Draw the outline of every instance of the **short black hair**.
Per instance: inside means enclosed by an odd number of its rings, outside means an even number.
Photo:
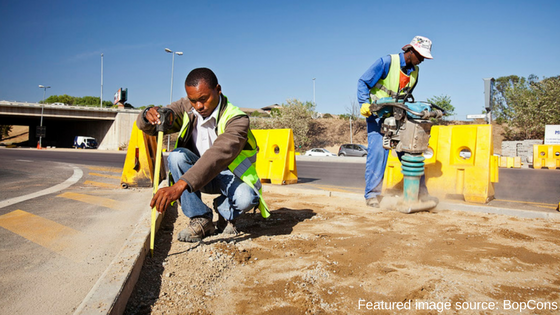
[[[215,88],[218,84],[218,80],[216,76],[213,71],[207,68],[196,68],[191,71],[187,76],[185,82],[185,86],[197,87],[201,80],[206,82],[210,88]]]

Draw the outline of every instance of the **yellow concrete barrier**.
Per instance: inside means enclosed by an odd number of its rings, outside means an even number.
[[[262,182],[269,182],[273,184],[294,184],[298,181],[293,134],[292,129],[269,129],[267,130],[253,130],[259,149],[257,156],[256,169],[259,176]]]
[[[549,169],[553,169],[560,168],[560,145],[533,145],[533,168],[538,169],[545,167]]]
[[[151,187],[154,177],[155,160],[157,149],[157,141],[156,136],[150,136],[139,130],[135,122],[134,122],[129,142],[125,161],[121,178],[121,185],[123,188],[134,187]],[[164,164],[163,163],[160,172],[160,179],[166,178],[166,173]]]
[[[493,155],[492,127],[488,125],[458,125],[454,126],[433,126],[431,130],[431,136],[428,149],[432,155],[425,154],[425,164],[426,184],[430,194],[442,198],[462,198],[466,201],[477,203],[486,203],[494,198],[494,183],[498,181],[498,157]],[[400,163],[396,155],[391,151],[384,177],[384,190],[402,190],[402,176]]]
[[[499,167],[504,168],[521,168],[521,157],[507,157],[501,156],[503,157],[499,157]]]

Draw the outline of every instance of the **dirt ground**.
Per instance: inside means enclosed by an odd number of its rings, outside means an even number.
[[[234,237],[213,236],[195,244],[176,241],[177,233],[186,226],[188,218],[174,210],[168,211],[157,237],[155,258],[147,257],[135,291],[129,301],[125,314],[357,314],[365,313],[395,314],[560,314],[560,233],[558,221],[452,211],[425,212],[408,215],[386,209],[378,210],[366,207],[364,202],[337,197],[284,195],[279,193],[267,193],[265,197],[271,209],[272,217],[266,221],[256,214],[244,214],[237,224],[242,233]],[[212,196],[204,195],[205,201],[210,206]]]

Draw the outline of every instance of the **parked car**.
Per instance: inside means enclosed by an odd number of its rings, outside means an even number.
[[[336,154],[332,153],[327,150],[323,148],[313,148],[313,149],[306,151],[305,154],[307,156],[336,156]]]
[[[345,144],[341,145],[338,152],[338,156],[357,156],[362,157],[367,156],[367,147],[364,146],[359,144]]]
[[[91,137],[83,136],[75,136],[73,147],[77,148],[86,149],[95,149],[99,146],[95,138]]]

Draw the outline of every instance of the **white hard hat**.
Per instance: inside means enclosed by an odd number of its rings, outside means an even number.
[[[431,53],[432,41],[429,39],[425,37],[421,36],[415,36],[410,43],[402,47],[402,50],[406,51],[407,50],[411,47],[415,49],[422,56],[427,59],[433,59]]]

